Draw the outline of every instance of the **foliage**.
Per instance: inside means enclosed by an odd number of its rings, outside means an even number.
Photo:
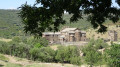
[[[23,23],[22,25],[21,20],[18,16],[19,11],[17,10],[6,10],[0,9],[0,30],[1,34],[0,32],[0,37],[7,38],[11,38],[15,36],[23,36],[24,35],[23,32],[24,34],[23,29]]]
[[[107,60],[109,64],[107,64],[111,67],[119,67],[120,65],[120,44],[112,44],[109,50],[108,48],[106,51],[107,55]]]
[[[9,59],[3,55],[1,53],[0,56],[0,60],[4,61],[8,61]]]
[[[101,39],[97,39],[94,44],[95,49],[99,49],[108,48],[108,44],[106,43]]]
[[[19,37],[17,36],[15,37],[14,38],[13,36],[12,41],[19,43],[21,42]]]
[[[88,46],[89,46],[93,47],[96,51],[97,50],[105,48],[108,48],[108,44],[103,41],[105,40],[99,39],[95,40],[93,39],[92,38],[88,44]]]
[[[19,16],[18,18],[18,13],[21,11],[18,10],[6,10],[0,9],[0,30],[1,34],[0,32],[0,37],[7,38],[13,38],[15,36],[20,36],[21,39],[21,35],[23,40],[22,43],[24,40],[24,38],[29,37],[29,33],[27,34],[24,33],[23,28],[24,25],[21,23],[21,20]],[[73,27],[77,27],[81,29],[88,29],[86,28],[91,27],[91,24],[89,23],[84,19],[79,20],[78,23],[70,23],[69,21],[69,17],[70,19],[71,15],[64,15],[63,19],[64,17],[64,21],[65,19],[67,23],[64,25],[60,25],[60,28],[58,29],[60,29],[65,26]],[[48,31],[47,29],[46,31]]]
[[[54,62],[69,63],[77,65],[81,65],[82,63],[80,62],[85,62],[92,67],[94,65],[100,64],[98,65],[100,65],[108,63],[108,65],[111,65],[112,67],[116,66],[114,67],[119,67],[120,63],[119,65],[120,58],[119,60],[120,56],[120,45],[118,44],[114,44],[110,46],[109,46],[105,43],[104,42],[104,41],[100,39],[96,40],[92,39],[88,44],[82,47],[81,48],[81,49],[75,46],[59,46],[57,50],[56,51],[47,46],[42,46],[40,43],[39,38],[38,40],[34,40],[34,37],[32,40],[32,37],[31,37],[27,39],[24,39],[27,41],[23,42],[21,41],[25,40],[20,38],[20,41],[18,37],[16,38],[15,36],[15,39],[13,41],[9,42],[4,42],[0,41],[0,53],[2,54],[6,54],[19,57],[24,58],[25,58],[36,61],[49,62]],[[104,47],[105,51],[104,53],[103,51],[103,55],[99,50],[103,49]],[[80,55],[82,49],[83,56],[81,58]],[[0,54],[0,59],[1,59],[1,56],[4,61],[4,57],[2,56]],[[29,45],[30,42],[33,45]],[[45,40],[44,42],[46,42]]]
[[[88,15],[87,20],[91,21],[90,22],[93,26],[93,28],[99,28],[98,31],[99,32],[105,32],[107,29],[108,28],[104,25],[102,24],[104,23],[106,19],[112,20],[113,22],[117,22],[119,20],[120,14],[120,9],[116,7],[113,7],[112,0],[106,1],[108,0],[36,0],[35,4],[32,6],[27,4],[27,3],[22,5],[20,8],[21,8],[21,10],[19,14],[22,19],[22,22],[26,25],[24,26],[25,32],[30,32],[31,34],[38,35],[42,35],[42,31],[43,32],[46,30],[51,30],[58,31],[59,27],[61,24],[65,24],[66,23],[64,19],[63,20],[63,15],[65,11],[69,14],[72,14],[71,18],[70,16],[70,20],[71,22],[75,21],[79,21],[77,20],[80,19],[84,18],[83,15]],[[120,0],[117,0],[116,3],[120,4],[119,1]],[[43,5],[41,6],[37,7],[39,6],[37,5]]]
[[[36,60],[40,57],[38,56],[39,52],[39,48],[32,48],[34,49],[30,49],[30,53],[31,57],[32,60]]]
[[[34,60],[38,60],[44,62],[54,62],[55,58],[54,60],[55,55],[55,51],[48,47],[43,47],[41,48],[34,48],[30,50],[31,58]]]
[[[39,38],[29,37],[27,40],[27,44],[29,44],[36,47],[37,46],[41,47],[44,46],[44,47],[48,46],[48,40],[46,40],[46,39],[41,37]]]
[[[107,44],[103,42],[104,41],[100,39],[96,40],[92,39],[88,44],[88,45],[85,46],[82,50],[82,51],[84,54],[84,58],[88,65],[89,64],[91,67],[96,64],[101,64],[102,63],[104,59],[102,53],[98,51],[99,49],[108,48],[105,46],[109,46]]]
[[[73,64],[77,65],[81,65],[81,63],[80,59],[81,61],[80,57],[73,57],[70,59],[70,63]]]
[[[99,62],[101,59],[101,53],[91,49],[91,50],[88,51],[85,56],[85,62],[86,60],[87,64],[91,65],[89,66],[91,67],[95,64]]]
[[[34,47],[36,48],[40,48],[44,46],[39,43],[36,43]]]
[[[62,47],[63,46],[59,47],[59,50],[58,48],[57,53],[55,58],[60,62],[65,63],[66,62],[67,63],[71,63],[75,64],[80,65],[80,59],[79,54],[80,56],[78,49],[74,46]],[[76,60],[76,58],[77,58],[77,59]]]
[[[49,47],[42,47],[44,48],[40,48],[39,52],[39,56],[38,54],[39,57],[39,60],[45,62],[54,62],[55,60],[55,51]]]

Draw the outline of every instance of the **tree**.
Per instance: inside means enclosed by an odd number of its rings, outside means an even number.
[[[16,36],[17,37],[13,37],[12,40],[13,41],[17,43],[20,43],[21,41],[20,37]]]
[[[84,54],[84,58],[87,64],[91,66],[89,67],[94,67],[92,66],[98,63],[101,64],[102,61],[103,63],[103,58],[102,53],[97,50],[101,49],[101,47],[105,48],[104,45],[107,45],[100,39],[96,40],[92,39],[88,44],[88,45],[85,46],[82,50],[82,51]]]
[[[120,67],[120,44],[112,44],[110,48],[111,49],[106,50],[105,52],[107,53],[107,57],[108,65],[111,67]]]
[[[117,22],[120,18],[119,19],[120,15],[120,9],[116,7],[113,7],[112,0],[36,0],[34,5],[32,6],[27,4],[27,3],[22,5],[20,8],[21,10],[19,14],[22,19],[22,21],[25,25],[24,28],[26,32],[30,32],[32,34],[38,35],[42,35],[42,31],[43,32],[46,30],[51,30],[58,31],[58,29],[60,25],[61,24],[65,24],[65,20],[63,20],[63,16],[65,11],[69,13],[67,14],[72,14],[72,17],[70,19],[71,22],[78,21],[76,20],[84,18],[83,15],[88,15],[88,18],[87,18],[91,23],[93,26],[93,28],[99,28],[98,31],[99,32],[105,32],[107,29],[107,27],[102,24],[104,23],[106,19],[112,20],[113,22]],[[120,1],[118,0],[116,0],[116,2],[120,7]],[[37,5],[42,5],[40,6]]]
[[[41,48],[40,48],[39,53],[38,57],[39,55],[39,60],[45,62],[55,62],[55,51],[49,47],[43,47]]]
[[[79,65],[81,64],[80,53],[78,50],[78,48],[74,46],[69,46],[65,47],[61,46],[61,48],[60,46],[56,53],[56,57],[55,55],[56,60],[57,60],[62,63],[70,63],[74,64]]]
[[[27,44],[29,44],[33,46],[34,47],[40,47],[44,46],[44,47],[48,46],[48,40],[46,40],[46,39],[41,37],[39,38],[29,37],[27,40]]]

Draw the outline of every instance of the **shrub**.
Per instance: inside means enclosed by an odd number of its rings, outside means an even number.
[[[37,43],[33,46],[36,48],[40,48],[44,46],[39,43]]]
[[[49,47],[42,47],[44,48],[40,48],[39,53],[39,60],[45,62],[54,62],[55,60],[55,51]]]
[[[11,53],[9,51],[9,45],[5,42],[0,41],[0,53],[7,54]]]
[[[109,66],[112,67],[120,67],[120,44],[112,44],[110,47],[110,49],[108,49],[105,51],[107,55],[106,58],[107,56],[107,61]]]
[[[37,44],[41,44],[40,45],[45,47],[48,46],[48,41],[46,39],[41,37],[39,38],[37,38],[31,37],[27,39],[27,44],[29,44],[33,46]]]
[[[73,57],[70,59],[70,63],[73,64],[77,65],[81,65],[81,63],[80,59],[81,61],[80,57]]]
[[[20,37],[16,36],[12,38],[12,41],[19,43],[21,42],[21,41]]]
[[[38,60],[39,56],[38,57],[39,52],[39,48],[32,48],[31,50],[30,48],[30,52],[29,50],[31,57],[31,59],[35,61],[36,60]]]
[[[99,46],[98,45],[102,45],[100,44],[97,45],[96,42],[95,40],[91,40],[88,44],[88,45],[85,46],[82,50],[82,51],[84,54],[84,58],[86,63],[90,65],[90,67],[92,67],[95,63],[96,65],[99,61],[103,62],[101,61],[102,57],[102,54],[99,52],[98,51],[99,47],[95,47],[97,46],[95,45]]]
[[[86,53],[84,54],[86,54],[84,60],[85,58],[85,62],[86,60],[87,64],[91,65],[89,66],[91,67],[95,64],[99,62],[101,59],[102,54],[101,53],[94,50],[90,50]]]
[[[79,56],[80,54],[77,48],[78,47],[73,46],[70,46],[66,47],[59,47],[57,51],[56,57],[55,57],[59,62],[66,63],[71,63],[79,65],[80,63],[80,59]],[[79,59],[75,59],[75,58],[79,58]],[[79,61],[79,62],[78,63],[78,61]]]
[[[97,39],[96,41],[95,39],[94,46],[96,50],[98,49],[107,48],[108,46],[107,42],[106,44],[102,39]]]

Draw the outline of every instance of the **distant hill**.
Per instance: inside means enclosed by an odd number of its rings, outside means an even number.
[[[65,14],[64,16],[64,20],[65,19],[67,23],[64,25],[61,26],[63,27],[64,26],[75,27],[79,28],[83,30],[85,30],[91,27],[92,27],[90,21],[89,23],[86,19],[86,16],[84,16],[84,19],[79,19],[79,21],[70,23],[70,21],[69,20],[72,15]]]
[[[18,16],[19,11],[17,10],[6,10],[0,9],[0,37],[8,38],[12,38],[10,37],[13,36],[22,35],[22,33],[21,33],[23,29],[22,26],[23,28],[23,26],[19,17]]]
[[[24,35],[22,29],[23,31],[23,24],[21,22],[20,17],[18,17],[18,15],[19,11],[17,10],[6,10],[0,9],[0,37],[9,38],[11,38],[13,36],[20,36]],[[80,28],[81,29],[88,29],[86,28],[91,27],[91,24],[87,21],[85,19],[81,19],[77,22],[71,23],[69,21],[69,17],[70,19],[71,15],[65,14],[64,16],[64,20],[65,19],[67,23],[65,25],[61,25],[60,28],[64,27],[62,26],[76,27]]]
[[[25,35],[23,32],[23,25],[19,16],[18,17],[19,10],[6,10],[0,9],[0,37],[6,38],[10,38],[14,36],[21,36]],[[65,26],[74,27],[81,28],[79,29],[85,30],[90,28],[93,26],[90,24],[91,23],[86,20],[86,16],[84,16],[84,19],[79,19],[79,21],[71,23],[70,22],[69,20],[72,15],[65,14],[64,17],[65,21],[66,19],[66,24],[65,25],[61,25],[60,28],[60,29]],[[106,21],[108,25],[108,22],[112,22],[108,20]]]

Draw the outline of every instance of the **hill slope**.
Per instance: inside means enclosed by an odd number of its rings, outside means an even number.
[[[0,9],[0,37],[6,38],[10,38],[14,36],[23,36],[24,35],[22,29],[23,31],[23,24],[21,22],[20,16],[19,18],[18,15],[19,11],[17,10],[6,10]],[[64,25],[61,25],[60,28],[64,27],[62,26],[76,27],[80,28],[81,29],[86,29],[92,26],[91,25],[91,24],[84,19],[81,19],[77,22],[71,23],[69,22],[69,18],[72,16],[70,15],[65,14],[64,19],[68,22]]]
[[[19,18],[17,13],[20,11],[14,10],[0,10],[0,37],[9,38],[12,36],[16,36],[21,34],[20,31],[22,30],[22,26],[23,26],[21,23],[21,22],[20,18]]]

